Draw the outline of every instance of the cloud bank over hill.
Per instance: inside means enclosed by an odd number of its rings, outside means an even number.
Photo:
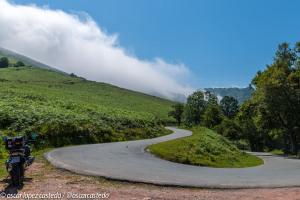
[[[151,94],[155,94],[173,99],[183,95],[187,95],[193,91],[193,89],[185,85],[183,80],[189,76],[189,69],[183,64],[169,64],[159,57],[152,60],[143,60],[127,53],[125,49],[118,44],[118,35],[106,33],[89,15],[84,17],[67,13],[60,10],[53,10],[46,7],[38,7],[34,5],[18,5],[6,0],[0,0],[0,46],[32,58],[59,69],[68,73],[73,73],[91,80],[109,83],[122,87]]]

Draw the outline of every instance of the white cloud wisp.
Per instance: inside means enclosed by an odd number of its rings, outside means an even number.
[[[118,45],[118,39],[116,35],[105,33],[100,26],[98,26],[94,20],[89,17],[82,19],[76,15],[70,14],[60,10],[53,10],[46,7],[40,7],[33,5],[17,5],[6,0],[0,0],[0,46],[24,55],[68,73],[73,73],[91,80],[109,83],[118,86],[150,94],[154,94],[172,99],[176,98],[181,95],[188,95],[194,90],[190,87],[186,86],[182,83],[183,78],[189,75],[189,71],[184,64],[170,64],[159,58],[150,61],[140,59],[127,53],[125,49]]]

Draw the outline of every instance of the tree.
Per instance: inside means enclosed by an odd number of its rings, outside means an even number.
[[[191,125],[195,124],[196,125],[200,124],[201,119],[201,115],[202,115],[205,109],[206,103],[204,96],[204,93],[201,91],[196,91],[187,98],[187,102],[185,108],[184,115],[185,113],[185,121],[187,125]]]
[[[77,75],[73,73],[71,73],[70,76],[73,77],[77,77]]]
[[[285,42],[279,45],[274,58],[275,63],[280,63],[289,66],[289,67],[293,65],[297,59],[296,58],[296,52],[292,49],[290,48],[288,43]]]
[[[215,95],[211,92],[210,91],[206,91],[205,94],[205,96],[209,105],[210,104],[218,105],[218,98],[215,96],[217,95]]]
[[[237,140],[242,139],[242,132],[240,127],[238,123],[233,119],[229,119],[225,117],[220,124],[215,127],[215,130],[220,134],[226,137],[231,140]]]
[[[0,68],[5,68],[9,67],[9,61],[6,57],[2,57],[1,59],[0,57]]]
[[[238,102],[234,97],[226,96],[220,101],[221,110],[222,110],[224,115],[229,118],[231,119],[234,118],[234,117],[237,113],[239,108],[238,103]]]
[[[264,140],[265,136],[263,131],[259,128],[257,123],[258,109],[258,105],[254,103],[253,104],[253,99],[250,100],[245,102],[241,107],[236,117],[238,124],[242,133],[241,138],[245,139],[249,142],[251,151],[263,151],[264,145]]]
[[[214,104],[212,103],[208,103],[206,108],[205,111],[201,117],[202,121],[202,125],[209,128],[212,128],[221,123],[223,118],[222,115],[221,109],[220,109],[219,105]]]
[[[181,103],[177,103],[172,106],[173,108],[173,110],[169,112],[169,116],[173,117],[177,122],[179,126],[181,125],[184,109],[184,105]]]
[[[296,61],[295,66],[296,69],[299,70],[300,70],[300,61],[299,57],[300,51],[300,42],[297,42],[295,46],[294,50],[298,58]]]
[[[18,67],[24,67],[26,65],[21,61],[19,61],[13,66]]]
[[[207,101],[203,115],[201,117],[202,121],[202,125],[208,127],[208,128],[212,128],[217,125],[221,123],[223,117],[219,106],[217,97],[212,93],[208,91],[206,91],[205,94]]]
[[[298,154],[298,147],[300,131],[299,129],[300,125],[300,69],[296,66],[300,59],[298,42],[294,49],[291,49],[287,43],[284,43],[279,46],[273,63],[267,67],[267,69],[262,72],[258,73],[252,81],[256,88],[252,100],[257,106],[256,120],[258,122],[258,129],[266,131],[270,133],[275,131],[282,133],[285,146],[285,152],[289,151],[294,154]]]

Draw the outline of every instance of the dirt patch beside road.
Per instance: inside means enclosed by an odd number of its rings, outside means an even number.
[[[27,172],[26,180],[22,188],[16,188],[10,187],[7,180],[3,180],[0,184],[1,190],[10,193],[26,193],[30,194],[47,193],[57,193],[66,194],[70,192],[74,194],[110,194],[108,199],[121,200],[142,200],[159,199],[180,200],[184,199],[203,200],[213,200],[218,199],[223,200],[231,199],[235,200],[266,199],[279,200],[300,199],[300,188],[259,189],[225,190],[197,189],[191,188],[164,187],[145,184],[131,183],[106,180],[107,179],[77,175],[64,170],[56,169],[43,160],[37,160],[30,168]]]

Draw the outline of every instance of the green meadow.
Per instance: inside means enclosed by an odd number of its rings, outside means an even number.
[[[163,99],[124,89],[104,83],[92,82],[76,76],[39,68],[25,66],[27,67],[12,67],[0,69],[0,126],[2,133],[8,135],[29,134],[33,132],[40,133],[46,144],[50,146],[61,146],[74,144],[107,142],[156,137],[167,132],[162,126],[166,123],[173,122],[172,118],[168,117],[168,113],[171,109],[173,102]]]
[[[249,167],[263,164],[263,161],[259,158],[241,151],[227,139],[219,134],[210,129],[202,127],[195,127],[190,129],[194,135],[187,137],[160,143],[152,145],[149,148],[150,152],[164,159],[176,162],[201,166],[206,166],[224,168],[236,168]]]

